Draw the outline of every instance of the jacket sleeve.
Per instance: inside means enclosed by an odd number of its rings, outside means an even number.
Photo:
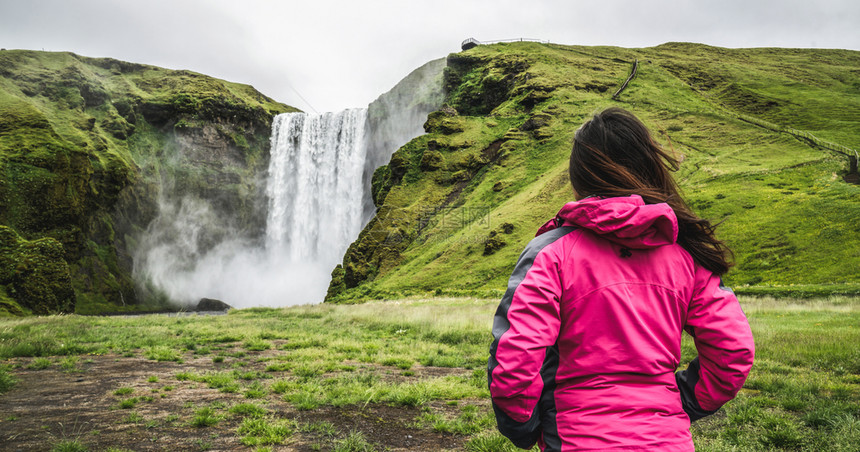
[[[754,342],[749,324],[733,292],[723,285],[719,277],[702,268],[697,271],[695,292],[688,308],[685,329],[694,339],[698,357],[691,362],[687,369],[676,373],[676,380],[680,390],[683,407],[692,422],[717,411],[724,404],[734,398],[746,380],[753,363],[754,355]]]
[[[499,430],[517,446],[523,448],[531,448],[540,436],[540,418],[537,405],[544,387],[541,368],[547,356],[547,348],[556,344],[560,325],[559,301],[561,290],[558,261],[547,245],[556,233],[547,233],[532,241],[518,260],[494,319],[493,329],[494,341],[491,347],[488,368],[489,387]]]

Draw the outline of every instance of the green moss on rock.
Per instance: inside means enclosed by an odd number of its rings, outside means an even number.
[[[0,294],[0,307],[11,314],[19,315],[29,312],[36,314],[74,313],[76,299],[72,284],[68,265],[63,258],[65,253],[62,245],[56,240],[48,237],[30,241],[24,240],[11,228],[0,225],[0,286],[3,290]]]
[[[423,154],[421,158],[420,167],[422,170],[429,171],[433,171],[442,168],[444,165],[444,158],[441,152],[427,149]]]
[[[346,290],[346,286],[344,280],[345,273],[344,269],[342,265],[337,265],[332,272],[331,277],[331,282],[327,291],[326,299],[332,299],[334,298]]]
[[[394,182],[392,179],[392,174],[389,165],[383,165],[376,169],[373,174],[371,182],[371,195],[375,206],[379,207],[383,202],[390,189]]]

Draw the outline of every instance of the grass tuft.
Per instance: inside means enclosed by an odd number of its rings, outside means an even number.
[[[8,391],[17,383],[17,379],[10,373],[7,367],[0,365],[0,394]]]
[[[286,421],[266,418],[250,417],[246,417],[242,422],[237,431],[242,436],[241,441],[243,445],[250,446],[280,444],[293,434],[294,428],[293,424]]]
[[[194,416],[190,422],[190,426],[198,428],[209,427],[217,424],[221,421],[222,417],[215,412],[212,407],[206,407],[198,409],[195,413]]]
[[[229,411],[232,414],[245,417],[259,418],[265,416],[268,412],[268,410],[255,404],[251,403],[240,403],[230,408]]]
[[[89,450],[85,445],[78,440],[65,440],[59,442],[52,446],[50,450],[52,452],[88,452]]]
[[[130,409],[134,407],[135,407],[139,400],[138,398],[134,397],[126,399],[125,399],[119,402],[118,406],[122,409]]]
[[[41,370],[49,368],[52,364],[52,360],[48,358],[35,358],[27,367],[28,369],[37,370]]]
[[[155,346],[145,350],[143,355],[148,359],[163,362],[167,361],[178,362],[182,363],[182,353],[167,346]]]
[[[370,443],[362,432],[353,430],[349,432],[345,438],[339,439],[334,441],[332,449],[335,452],[376,452],[378,449]]]

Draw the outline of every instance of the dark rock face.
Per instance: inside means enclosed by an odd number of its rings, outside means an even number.
[[[201,298],[196,306],[195,311],[201,312],[208,311],[226,311],[232,309],[232,306],[220,300],[207,298]]]

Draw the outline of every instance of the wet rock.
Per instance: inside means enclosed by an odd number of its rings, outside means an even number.
[[[196,306],[195,310],[199,312],[206,311],[227,311],[233,307],[224,302],[220,300],[207,298],[201,298]]]

